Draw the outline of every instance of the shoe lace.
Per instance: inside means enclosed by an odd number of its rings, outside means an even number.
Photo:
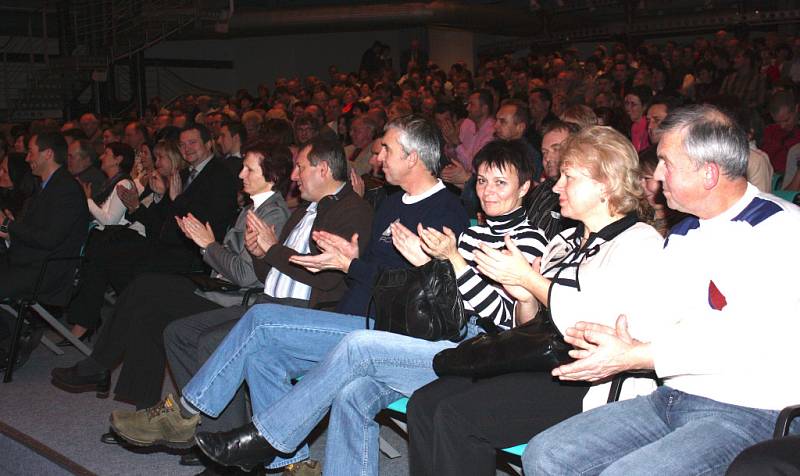
[[[171,410],[167,406],[167,401],[168,400],[164,399],[154,406],[146,409],[148,419],[151,420],[158,416],[169,412]]]

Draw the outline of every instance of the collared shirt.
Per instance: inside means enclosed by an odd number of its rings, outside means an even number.
[[[44,190],[46,186],[49,182],[50,180],[59,168],[61,168],[61,166],[60,166],[54,170],[47,178],[42,180],[41,186],[41,190]]]
[[[253,210],[256,210],[276,192],[270,190],[270,191],[260,193],[253,195],[250,197],[253,202]]]
[[[213,154],[205,159],[198,163],[189,167],[189,176],[191,179],[187,178],[187,182],[185,186],[188,187],[191,183],[202,171],[214,156]]]
[[[309,300],[311,292],[311,287],[292,278],[274,267],[268,272],[265,282],[264,294],[277,298],[291,298],[303,300]],[[310,254],[310,247],[311,233],[317,214],[318,202],[312,202],[308,207],[304,216],[292,230],[284,241],[283,245],[294,250],[299,254]],[[345,187],[344,182],[332,195],[338,194]],[[254,208],[257,208],[254,197]]]
[[[487,118],[479,129],[472,119],[465,119],[462,123],[459,130],[459,137],[461,144],[456,148],[456,152],[458,159],[469,173],[472,171],[472,161],[480,149],[494,138],[494,128],[495,120],[492,118]]]

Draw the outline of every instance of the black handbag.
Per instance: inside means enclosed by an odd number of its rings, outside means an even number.
[[[497,333],[491,332],[484,333],[464,341],[454,348],[444,350],[435,355],[433,362],[433,369],[438,376],[459,376],[477,379],[510,373],[528,371],[549,371],[558,366],[574,360],[567,353],[574,348],[565,342],[562,335],[552,321],[549,311],[542,306],[535,318],[517,327]]]
[[[446,340],[456,341],[462,338],[466,320],[462,299],[458,290],[454,271],[449,261],[433,259],[424,265],[414,268],[385,270],[379,273],[374,284],[372,296],[376,311],[374,329],[406,335],[431,341]],[[369,328],[369,318],[366,326]]]

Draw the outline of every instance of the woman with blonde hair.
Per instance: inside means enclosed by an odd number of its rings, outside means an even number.
[[[505,240],[505,251],[482,246],[474,253],[479,272],[503,286],[517,301],[515,316],[518,323],[537,315],[540,306],[548,309],[555,327],[562,333],[578,321],[591,320],[612,327],[620,314],[627,314],[632,336],[645,339],[653,330],[647,321],[643,267],[651,267],[662,246],[661,236],[650,226],[638,220],[643,198],[637,154],[629,140],[610,127],[591,126],[568,138],[562,149],[561,175],[553,190],[560,195],[561,214],[579,222],[576,227],[563,231],[549,243],[541,260],[530,266],[510,239]],[[583,383],[566,383],[553,379],[549,372],[531,371],[504,374],[477,380],[468,376],[456,376],[440,368],[441,378],[415,392],[408,406],[411,475],[495,474],[495,450],[524,443],[539,432],[581,411],[603,404],[608,393],[607,384],[593,386]],[[624,395],[652,389],[647,382],[635,381],[635,385],[626,385]]]

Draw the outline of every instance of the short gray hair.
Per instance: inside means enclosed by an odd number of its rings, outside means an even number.
[[[745,177],[750,153],[747,135],[730,115],[713,106],[707,105],[693,105],[672,110],[660,125],[659,129],[662,133],[683,132],[683,149],[698,169],[707,163],[714,163],[718,165],[724,174],[729,178]]]
[[[395,119],[385,126],[386,131],[393,128],[400,131],[398,141],[406,154],[416,151],[426,168],[433,176],[438,176],[442,166],[440,158],[442,149],[442,139],[439,130],[432,121],[418,114],[413,114]]]
[[[77,152],[80,156],[81,159],[87,159],[94,163],[96,157],[96,153],[93,145],[89,141],[85,139],[77,140],[78,144]]]

